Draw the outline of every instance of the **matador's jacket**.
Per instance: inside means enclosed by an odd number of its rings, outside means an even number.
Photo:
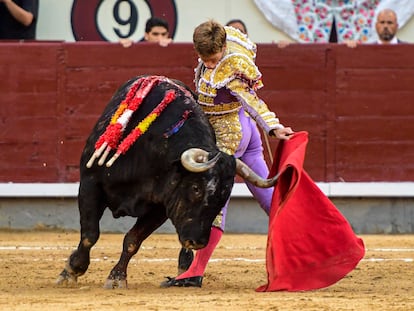
[[[227,39],[226,50],[224,56],[214,69],[206,69],[201,59],[195,71],[195,81],[196,87],[199,97],[199,103],[208,117],[216,133],[219,149],[229,154],[235,154],[241,139],[241,128],[238,110],[243,109],[267,133],[274,129],[283,127],[279,122],[274,113],[270,112],[266,104],[257,96],[256,91],[263,86],[261,79],[262,75],[255,64],[256,52],[256,44],[251,41],[247,36],[234,28],[226,26]]]
[[[262,177],[267,177],[268,171],[267,165],[264,160],[261,139],[256,124],[269,134],[272,129],[283,128],[275,114],[269,110],[266,104],[257,96],[256,91],[263,86],[261,79],[262,75],[255,64],[256,52],[256,45],[244,34],[232,27],[225,27],[227,37],[225,54],[214,69],[207,69],[201,60],[195,70],[195,82],[199,103],[206,114],[215,131],[217,139],[217,144],[220,150],[241,159],[248,165],[250,160],[252,169]],[[263,208],[267,213],[270,206],[272,189],[251,189],[254,187],[248,185],[250,190]],[[224,228],[226,206],[223,210],[223,219],[217,218],[214,225]],[[247,133],[252,133],[247,137]]]

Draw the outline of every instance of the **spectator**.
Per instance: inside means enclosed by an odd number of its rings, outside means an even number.
[[[243,33],[247,35],[248,35],[247,30],[247,29],[244,22],[242,20],[238,19],[233,19],[229,21],[228,21],[226,25],[226,26],[230,26],[240,30]],[[278,47],[282,48],[287,47],[290,43],[291,42],[284,40],[282,40],[277,42],[273,41],[271,42],[273,43],[277,43]]]
[[[377,14],[377,17],[375,27],[377,33],[378,39],[373,43],[382,44],[398,44],[403,42],[396,37],[398,29],[398,22],[396,12],[390,9],[384,9]],[[353,48],[357,46],[358,42],[356,41],[346,41],[347,46]]]
[[[247,29],[245,24],[242,20],[238,19],[233,19],[229,21],[228,21],[226,25],[226,26],[230,26],[235,28],[241,31],[242,33],[247,35]]]
[[[384,9],[378,13],[375,28],[376,26],[376,30],[378,37],[377,44],[397,44],[403,42],[397,38],[396,34],[398,30],[398,26],[397,15],[393,10],[389,9]]]
[[[34,40],[36,37],[36,30],[38,11],[38,0],[0,0],[0,40]]]
[[[169,27],[168,22],[163,19],[155,17],[152,17],[147,20],[146,24],[144,37],[140,42],[152,42],[157,43],[161,46],[165,47],[169,45],[173,40],[169,37]],[[120,42],[124,47],[129,47],[133,44],[133,40],[129,39],[121,39]]]
[[[225,27],[214,21],[208,21],[198,26],[195,30],[193,36],[194,47],[200,59],[196,72],[195,81],[199,97],[198,102],[205,112],[216,133],[218,147],[222,151],[239,158],[254,170],[259,176],[267,178],[269,171],[263,155],[262,142],[257,124],[269,135],[281,139],[289,139],[293,132],[290,127],[284,127],[276,116],[256,94],[256,90],[262,86],[261,79],[261,74],[255,64],[256,46],[253,42],[232,27]],[[189,287],[190,286],[201,287],[205,269],[211,256],[223,233],[228,203],[228,201],[215,220],[212,227],[209,241],[206,247],[197,251],[196,255],[189,269],[175,278],[170,278],[161,284],[162,287],[179,286]],[[269,214],[270,210],[273,188],[259,188],[248,183],[247,186],[264,211]]]

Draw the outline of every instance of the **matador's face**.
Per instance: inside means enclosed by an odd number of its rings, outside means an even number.
[[[222,58],[223,58],[226,50],[226,45],[224,45],[222,49],[218,52],[207,56],[203,56],[199,55],[200,58],[203,62],[205,66],[209,69],[214,69]]]

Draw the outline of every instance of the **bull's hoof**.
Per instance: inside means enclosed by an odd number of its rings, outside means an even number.
[[[59,285],[64,286],[68,286],[77,284],[77,275],[76,275],[72,273],[68,272],[69,271],[65,268],[60,274],[57,280],[56,279],[56,284]]]
[[[118,278],[114,279],[108,278],[105,283],[103,287],[103,288],[108,289],[127,289],[127,280]]]
[[[191,277],[180,279],[172,278],[167,276],[167,280],[161,283],[160,286],[164,288],[171,287],[202,287],[202,283],[203,277],[201,276],[194,276],[196,277]]]

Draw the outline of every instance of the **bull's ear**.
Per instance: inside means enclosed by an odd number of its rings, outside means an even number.
[[[181,166],[181,161],[180,156],[182,152],[172,155],[170,154],[165,156],[164,161],[165,162],[172,164],[175,166],[177,166],[175,165]]]

